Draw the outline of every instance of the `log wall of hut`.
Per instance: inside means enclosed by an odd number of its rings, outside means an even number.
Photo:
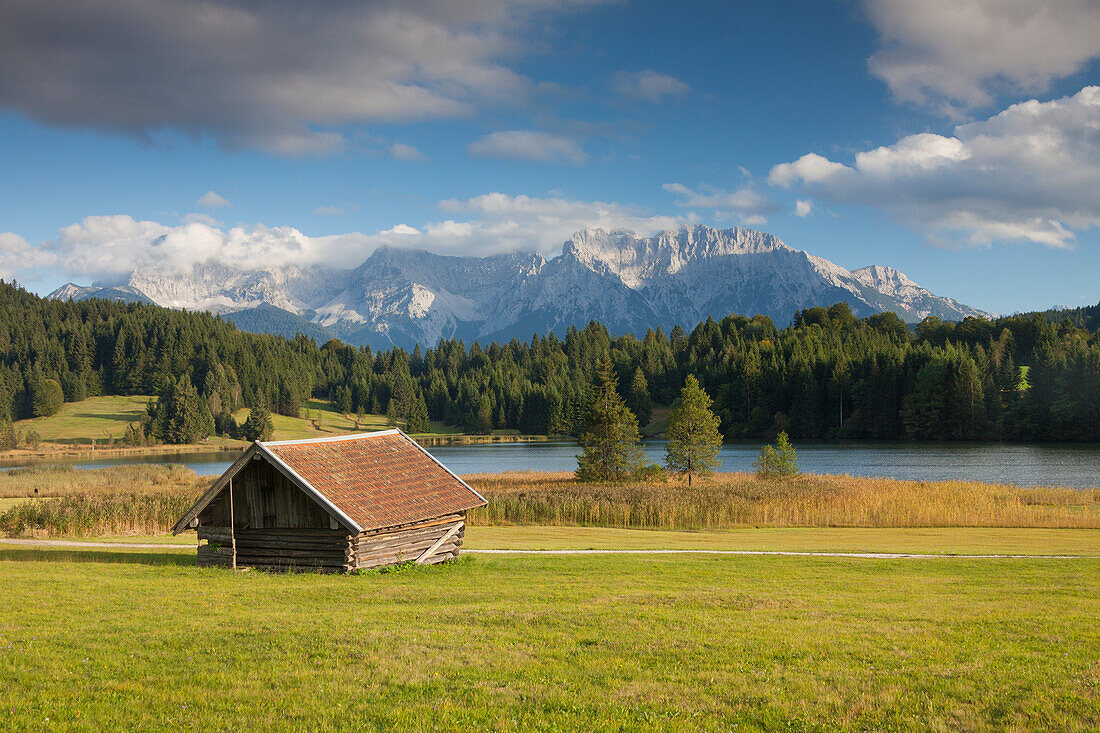
[[[432,554],[422,560],[422,564],[434,564],[457,558],[464,538],[465,522],[465,512],[463,512],[403,526],[366,531],[351,539],[351,550],[354,557],[354,569],[365,570],[405,562],[418,561],[427,550],[434,548]]]
[[[278,571],[305,570],[328,572],[346,572],[376,568],[411,561],[433,564],[457,558],[464,538],[465,512],[458,513],[401,526],[366,531],[356,535],[343,528],[326,510],[267,461],[253,461],[233,479],[233,533],[229,526],[229,489],[224,490],[198,515],[198,565],[231,567],[233,559],[232,540],[236,537],[236,566]]]
[[[232,566],[232,544],[235,534],[237,566],[274,570],[314,570],[341,572],[351,569],[351,534],[314,500],[265,460],[254,460],[233,479],[233,507],[234,533],[229,530],[229,490],[228,486],[199,514],[197,531],[200,542],[198,549],[198,565]]]

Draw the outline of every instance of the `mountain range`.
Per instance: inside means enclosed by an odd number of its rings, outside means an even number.
[[[374,347],[434,345],[440,337],[490,340],[529,339],[533,333],[563,332],[571,325],[583,326],[593,319],[606,325],[612,333],[644,333],[647,328],[682,326],[689,328],[710,316],[765,314],[782,327],[800,309],[846,301],[858,317],[891,310],[909,323],[932,315],[948,321],[989,314],[927,291],[893,268],[875,265],[850,271],[824,259],[790,247],[772,235],[748,229],[693,226],[646,237],[627,231],[581,230],[565,242],[561,255],[548,260],[538,253],[515,253],[484,257],[445,256],[426,251],[380,247],[355,269],[283,266],[245,270],[214,263],[198,264],[186,275],[152,271],[133,271],[124,281],[83,287],[68,283],[47,296],[66,300],[100,297],[223,314],[244,330],[290,334],[302,332],[322,341],[327,336]]]

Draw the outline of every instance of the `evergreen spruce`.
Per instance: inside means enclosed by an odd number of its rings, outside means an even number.
[[[721,463],[717,456],[723,440],[718,429],[721,420],[711,411],[712,400],[700,386],[694,375],[689,375],[681,392],[681,402],[670,411],[668,423],[665,464],[671,470],[687,476],[689,488],[694,476],[709,473]]]
[[[273,432],[273,421],[269,410],[265,404],[261,403],[251,409],[248,419],[241,427],[241,434],[244,439],[250,441],[262,441],[270,439]]]
[[[637,367],[631,380],[628,406],[635,414],[641,427],[648,425],[652,416],[652,403],[648,384],[644,373],[641,367]]]
[[[644,458],[639,441],[639,432],[636,418],[623,401],[617,390],[617,381],[610,358],[604,354],[597,366],[596,377],[584,430],[579,440],[584,450],[578,458],[577,479],[583,481],[619,481],[629,478],[644,465]]]
[[[60,409],[64,401],[64,391],[56,379],[39,379],[34,384],[32,393],[33,413],[34,417],[43,417],[55,415]]]
[[[411,406],[407,423],[407,432],[412,433],[424,433],[428,432],[430,427],[427,406],[422,394],[417,394]]]

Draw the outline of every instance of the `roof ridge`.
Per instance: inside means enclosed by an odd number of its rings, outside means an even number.
[[[404,434],[399,429],[394,428],[385,430],[343,435],[292,440],[274,441],[256,441],[259,445],[267,447],[275,446],[322,443],[327,442],[336,442],[399,434]]]

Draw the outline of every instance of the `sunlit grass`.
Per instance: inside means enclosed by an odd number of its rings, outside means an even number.
[[[277,575],[196,568],[186,553],[0,549],[0,729],[15,731],[44,729],[113,730],[381,730],[1095,730],[1100,721],[1100,560],[900,561],[738,557],[483,557],[425,571],[358,576]]]
[[[80,402],[64,403],[58,413],[52,416],[17,421],[14,428],[25,435],[31,431],[37,432],[43,441],[90,446],[93,439],[102,447],[112,439],[122,439],[130,424],[138,422],[145,413],[149,396],[103,396],[89,398]]]

